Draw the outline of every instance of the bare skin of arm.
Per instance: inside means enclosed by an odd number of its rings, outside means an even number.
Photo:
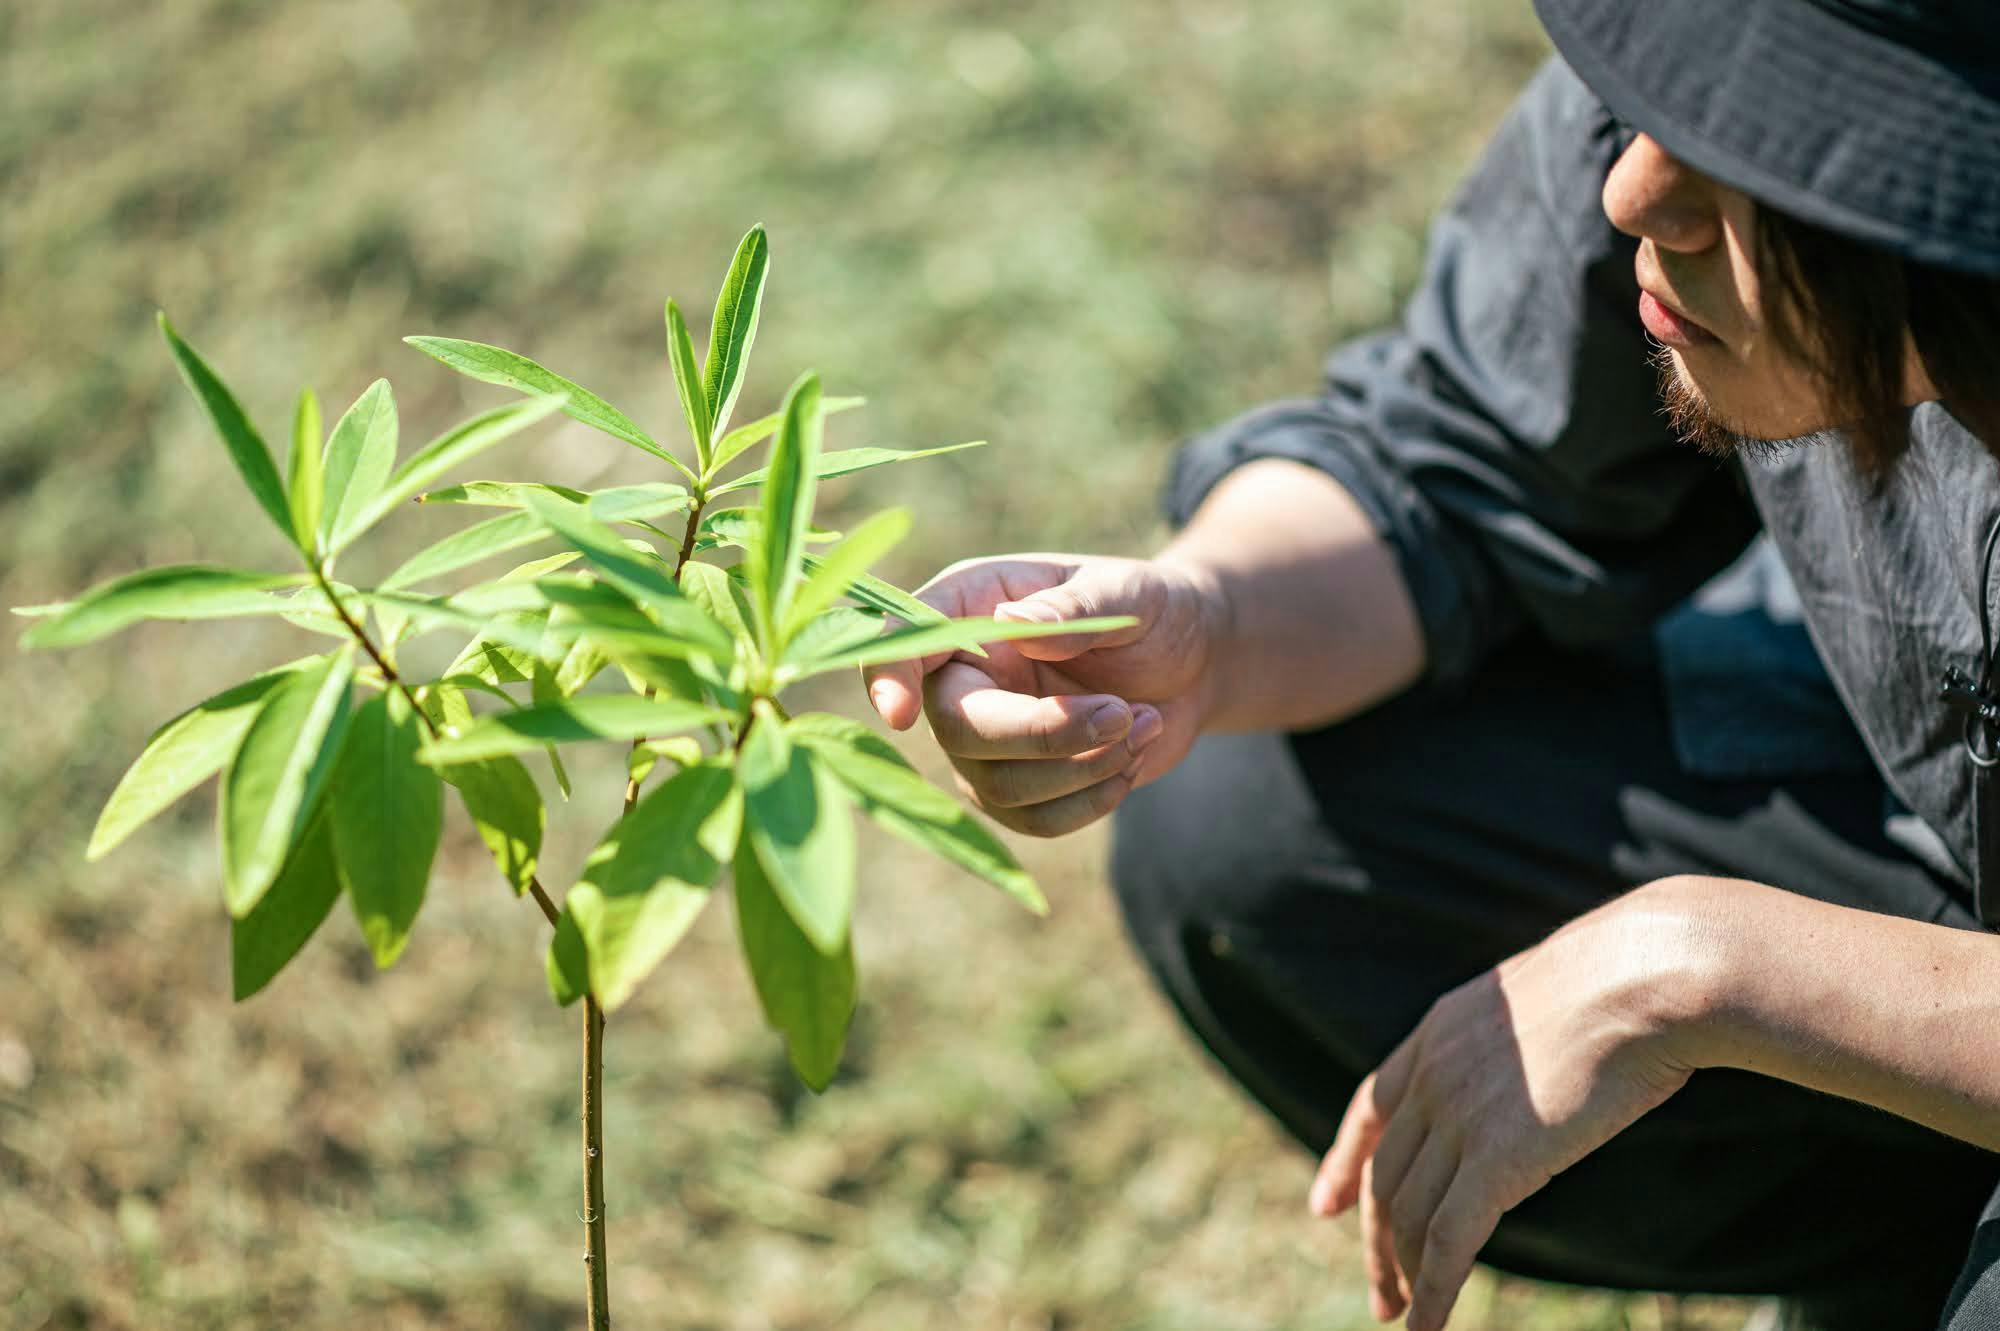
[[[1133,615],[1140,623],[1123,633],[995,645],[987,658],[947,653],[874,668],[866,674],[871,701],[890,726],[902,731],[926,715],[968,798],[1012,830],[1038,835],[1065,834],[1109,813],[1130,789],[1165,774],[1204,730],[1313,727],[1358,712],[1408,685],[1423,671],[1424,651],[1419,624],[1392,554],[1347,491],[1320,471],[1284,460],[1244,465],[1219,484],[1172,543],[1152,560],[1064,554],[1024,554],[969,561],[947,568],[918,594],[947,614],[1057,620],[1098,615]]]
[[[1591,912],[1444,997],[1356,1095],[1311,1190],[1311,1209],[1326,1216],[1359,1206],[1374,1311],[1421,1331],[1440,1329],[1477,1254],[1504,1213],[1676,1091],[1698,1067],[1738,1066],[1865,1102],[2000,1151],[2000,938],[1833,906],[1765,885],[1703,876],[1651,882]],[[1306,729],[1349,717],[1410,685],[1426,664],[1419,624],[1391,552],[1338,483],[1297,463],[1266,461],[1246,465],[1218,485],[1174,542],[1150,561],[1042,553],[973,561],[945,570],[921,595],[947,613],[1053,620],[1130,613],[1139,625],[1101,638],[1048,638],[993,648],[991,657],[941,656],[869,671],[870,699],[897,730],[926,715],[966,794],[1005,826],[1043,836],[1067,832],[1107,814],[1131,789],[1171,769],[1203,730]]]

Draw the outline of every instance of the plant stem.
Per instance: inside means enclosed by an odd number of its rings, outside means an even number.
[[[386,683],[401,692],[434,740],[439,737],[437,726],[395,669],[372,641],[362,626],[350,613],[334,591],[322,570],[316,566],[312,570],[320,590],[339,619],[381,672]]]
[[[582,1118],[583,1128],[584,1201],[587,1244],[586,1260],[588,1279],[586,1310],[590,1331],[608,1331],[610,1324],[608,1297],[608,1266],[604,1204],[604,1166],[602,1146],[602,1063],[604,1014],[594,995],[586,992],[584,1001]]]
[[[399,674],[368,636],[364,628],[350,613],[334,591],[321,569],[314,567],[312,571],[320,589],[337,616],[381,672],[387,684],[401,692],[434,741],[441,736],[437,725]],[[550,925],[555,926],[558,920],[558,913],[551,899],[537,877],[531,876],[527,887]]]
[[[589,1331],[608,1331],[610,1324],[604,1190],[602,1064],[605,1018],[597,998],[585,988],[583,1027],[582,1111],[587,1283],[586,1309]],[[697,488],[672,576],[677,585],[692,554],[707,496]],[[629,775],[624,792],[623,815],[630,815],[639,798],[640,779]],[[557,917],[536,883],[531,883],[553,924]],[[634,752],[644,740],[634,740]]]
[[[691,557],[708,495],[698,488],[693,497],[682,543],[678,555],[674,572],[674,580],[678,585],[681,573]]]

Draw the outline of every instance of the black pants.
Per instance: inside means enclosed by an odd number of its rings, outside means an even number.
[[[1311,1151],[1323,1151],[1360,1079],[1385,1057],[1442,994],[1629,887],[1680,872],[1747,878],[1860,908],[1970,928],[1965,904],[1883,835],[1884,790],[1873,774],[1818,774],[1772,784],[1691,777],[1676,760],[1657,678],[1645,659],[1582,658],[1523,648],[1504,658],[1458,699],[1418,692],[1319,733],[1208,736],[1170,776],[1130,797],[1115,821],[1114,879],[1133,939],[1184,1019],[1225,1068]],[[1586,1284],[1683,1292],[1778,1293],[1799,1299],[1814,1326],[1873,1331],[2000,1329],[2000,1158],[1879,1111],[1746,1072],[1706,1069],[1670,1100],[1504,1217],[1483,1259],[1515,1273]]]

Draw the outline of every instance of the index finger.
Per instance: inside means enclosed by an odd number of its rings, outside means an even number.
[[[1309,1195],[1309,1208],[1317,1215],[1330,1218],[1348,1209],[1360,1198],[1363,1166],[1371,1157],[1404,1094],[1415,1036],[1405,1040],[1376,1071],[1365,1078],[1355,1093],[1317,1173]]]
[[[927,711],[940,748],[953,757],[985,759],[1055,758],[1076,755],[1123,737],[1131,728],[1134,713],[1126,702],[1107,693],[1039,697],[1003,689],[985,672],[966,662],[949,662],[926,682]]]

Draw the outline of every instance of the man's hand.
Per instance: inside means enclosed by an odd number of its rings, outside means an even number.
[[[874,667],[864,673],[871,701],[890,726],[907,730],[922,712],[955,768],[961,792],[997,821],[1018,832],[1051,837],[1075,830],[1111,812],[1133,788],[1162,775],[1184,756],[1201,728],[1222,611],[1218,592],[1200,570],[1167,561],[1067,555],[1017,555],[963,562],[947,569],[918,592],[919,598],[952,618],[982,615],[1049,623],[1100,615],[1135,615],[1136,626],[1105,634],[1048,637],[989,645],[986,659],[960,652]]]
[[[1416,1029],[1360,1087],[1315,1178],[1309,1206],[1319,1216],[1334,1216],[1359,1203],[1372,1312],[1384,1322],[1407,1310],[1409,1331],[1440,1331],[1479,1251],[1491,1236],[1501,1215],[1673,1094],[1693,1070],[1677,1043],[1698,942],[1666,879],[1595,910],[1439,1000]]]

